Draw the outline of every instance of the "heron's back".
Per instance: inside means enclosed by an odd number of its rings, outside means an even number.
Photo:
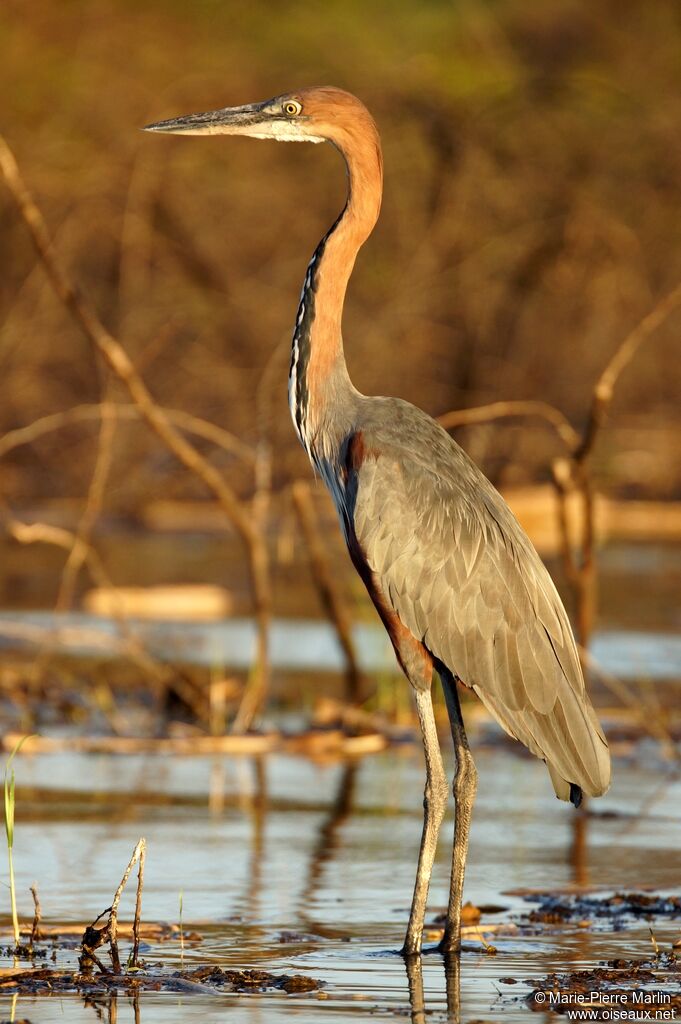
[[[586,690],[570,623],[548,571],[503,499],[458,445],[434,420],[412,405],[397,399],[361,398],[355,425],[338,455],[346,483],[342,499],[346,523],[384,597],[416,639],[466,685],[473,689],[506,731],[546,761],[558,797],[576,799],[575,786],[592,796],[604,793],[610,782],[609,749]]]

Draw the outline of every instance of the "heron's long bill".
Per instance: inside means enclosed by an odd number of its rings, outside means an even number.
[[[263,116],[263,104],[259,103],[186,115],[149,124],[143,130],[152,132],[194,135],[230,134],[253,134],[268,118]]]

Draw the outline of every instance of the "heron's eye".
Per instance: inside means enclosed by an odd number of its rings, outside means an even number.
[[[283,110],[286,115],[292,117],[297,116],[301,111],[302,107],[298,102],[291,100],[288,101],[283,104]]]

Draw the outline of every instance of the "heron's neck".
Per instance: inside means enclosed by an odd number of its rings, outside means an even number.
[[[358,250],[371,233],[379,214],[382,190],[382,169],[378,141],[361,138],[353,145],[351,139],[340,147],[347,164],[349,186],[347,203],[341,215],[317,247],[307,270],[294,330],[289,385],[289,398],[292,417],[299,437],[314,462],[329,456],[329,449],[342,440],[342,434],[352,425],[344,422],[352,412],[357,393],[349,378],[344,355],[341,328],[342,313],[347,286]]]

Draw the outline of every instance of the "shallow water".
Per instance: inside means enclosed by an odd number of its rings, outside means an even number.
[[[256,650],[256,627],[251,619],[232,619],[216,622],[152,622],[126,619],[126,636],[134,635],[154,658],[167,662],[246,670],[252,665]],[[50,611],[0,612],[0,646],[59,651],[74,657],[115,655],[122,651],[119,623],[112,619],[79,612],[56,614]],[[591,647],[592,656],[600,669],[623,679],[681,679],[681,637],[670,633],[610,630],[595,634]],[[272,622],[270,631],[271,661],[276,670],[342,672],[346,663],[333,628],[326,622],[278,619]],[[360,667],[367,672],[397,671],[394,653],[384,629],[377,625],[359,624],[353,630]]]
[[[598,551],[599,612],[591,650],[597,666],[623,680],[681,680],[681,544],[611,544]],[[125,649],[118,622],[76,611],[57,616],[45,607],[45,594],[57,590],[63,558],[40,546],[24,548],[0,542],[0,650],[55,650],[75,656],[113,657]],[[188,580],[224,583],[222,567],[229,566],[236,611],[249,607],[247,582],[238,578],[244,569],[242,556],[233,538],[198,534],[178,535],[111,532],[102,537],[110,564],[117,566],[116,579],[131,585]],[[306,566],[288,572],[275,594],[275,617],[271,632],[271,655],[274,668],[300,673],[344,671],[344,661],[335,635],[328,622],[319,620],[320,605]],[[185,664],[248,670],[256,650],[254,622],[237,614],[225,621],[180,623],[127,620],[125,629],[132,632],[157,659]],[[376,615],[369,622],[356,622],[354,630],[359,660],[366,672],[395,671],[394,654]],[[555,562],[549,568],[561,587],[560,566]]]
[[[423,772],[420,751],[405,747],[352,763],[325,763],[272,755],[263,759],[126,757],[65,754],[17,757],[17,814],[15,857],[21,918],[27,920],[33,912],[27,886],[37,880],[46,923],[90,922],[107,907],[139,835],[148,837],[143,920],[177,922],[182,892],[184,928],[200,931],[204,941],[181,950],[177,940],[144,948],[143,958],[166,969],[211,963],[232,968],[260,967],[275,973],[301,973],[325,982],[322,993],[247,995],[144,993],[136,1006],[126,997],[88,1005],[80,995],[14,999],[0,989],[0,1021],[28,1019],[34,1024],[69,1021],[167,1022],[228,1020],[241,1024],[277,1024],[287,1017],[328,1022],[423,1018],[418,1011],[418,978],[409,978],[398,951],[407,919],[421,827]],[[616,759],[612,791],[592,804],[581,843],[574,809],[555,800],[544,766],[512,745],[473,748],[480,779],[472,830],[465,899],[507,908],[482,922],[508,922],[529,906],[514,890],[525,888],[555,889],[577,882],[612,891],[652,890],[678,894],[681,883],[681,782],[652,743],[643,743],[627,758]],[[601,616],[594,654],[614,673],[646,679],[681,677],[679,587],[681,548],[652,546],[610,548],[601,553]],[[647,921],[623,931],[565,925],[536,934],[495,936],[496,957],[485,954],[479,942],[468,941],[461,962],[461,1021],[528,1021],[527,979],[651,952]],[[179,644],[186,658],[212,664],[226,660],[228,630],[234,658],[248,659],[242,624],[235,621],[203,630],[161,626],[157,651],[176,658]],[[130,563],[154,580],[196,579],[196,558],[221,565],[220,541],[180,544],[167,540],[149,563],[149,544],[121,546]],[[2,612],[2,634],[11,618],[24,630],[54,624],[47,613],[33,617],[45,594],[44,561],[23,550],[21,566],[5,575],[4,603],[23,604],[23,612]],[[334,667],[335,641],[323,622],[273,635],[276,660],[304,668]],[[449,1009],[442,957],[431,953],[423,958],[423,984],[427,1021],[454,1020],[451,980]],[[431,889],[429,920],[446,905],[452,816],[445,821]],[[383,634],[365,626],[361,648],[370,667],[393,663]],[[678,937],[679,921],[654,922],[661,947]],[[302,617],[311,613],[309,595],[296,597],[287,613]],[[8,896],[0,884],[0,924],[8,924]],[[76,967],[76,949],[59,951],[58,964]],[[123,897],[122,920],[132,917],[132,888]],[[73,616],[67,625],[79,626],[74,644],[82,643],[83,620]],[[675,700],[673,686],[658,689]],[[181,559],[192,557],[191,574]]]
[[[47,923],[89,921],[105,909],[139,835],[148,837],[143,920],[177,922],[182,892],[184,928],[201,931],[203,942],[184,946],[184,964],[263,968],[276,973],[301,973],[324,981],[323,994],[281,995],[142,994],[137,1012],[143,1022],[228,1019],[249,1024],[276,1022],[292,1014],[304,1020],[344,1021],[410,1015],[409,980],[398,951],[406,923],[420,830],[423,768],[417,751],[392,751],[354,763],[321,764],[275,755],[262,760],[57,755],[18,757],[15,855],[21,916],[30,915],[29,884],[37,879]],[[466,880],[466,899],[508,908],[486,921],[508,920],[529,905],[510,891],[525,887],[556,888],[576,881],[625,892],[649,886],[663,893],[679,892],[681,781],[653,757],[618,763],[612,792],[592,805],[582,852],[573,850],[576,812],[555,800],[543,765],[504,747],[475,751],[480,777]],[[590,966],[610,957],[643,955],[651,950],[645,923],[621,932],[563,926],[539,935],[495,937],[497,956],[486,955],[478,942],[467,942],[461,965],[461,1019],[527,1021],[526,985],[502,985],[500,977],[538,978],[555,969]],[[95,1010],[76,995],[17,999],[15,1016],[37,1022],[97,1020]],[[447,1020],[446,983],[441,957],[424,956],[423,984],[429,1020]],[[451,819],[444,826],[432,884],[429,917],[446,905]],[[177,941],[142,950],[148,962],[179,967],[182,955]],[[127,997],[117,997],[118,1023],[135,1020],[135,1009]],[[678,933],[679,921],[654,924],[661,946]],[[63,966],[76,967],[76,950],[58,954]],[[12,997],[0,994],[0,1019],[7,1019]],[[131,917],[132,890],[123,897],[122,919]],[[291,941],[280,941],[285,932],[300,933]]]

